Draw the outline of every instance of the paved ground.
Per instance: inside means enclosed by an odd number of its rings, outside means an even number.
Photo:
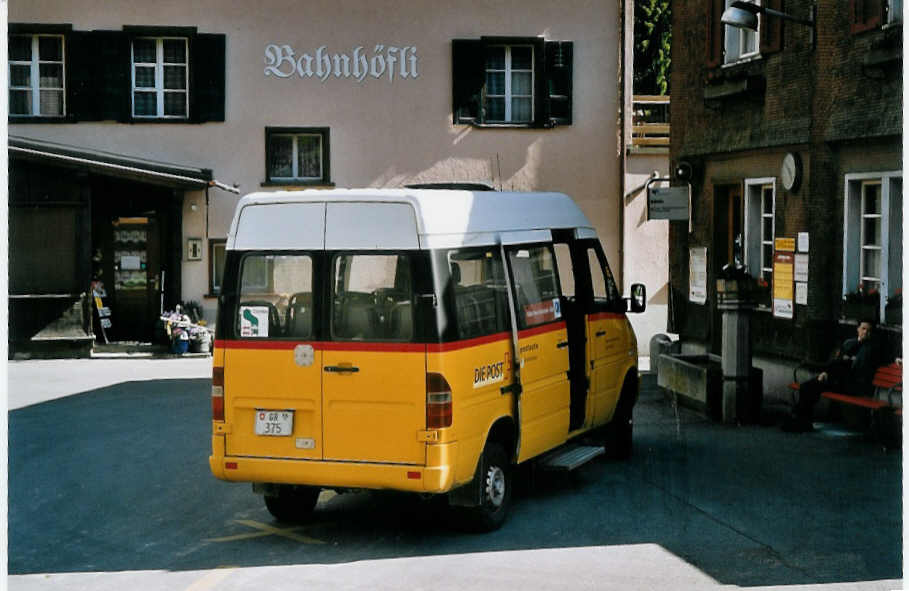
[[[472,537],[441,526],[437,506],[392,493],[322,494],[313,523],[298,529],[275,523],[247,486],[218,482],[207,472],[210,359],[116,360],[11,362],[10,367],[10,416],[9,585],[11,589],[284,589],[452,589],[501,588],[549,589],[774,588],[797,589],[895,589],[901,587],[901,456],[831,425],[807,435],[786,434],[770,426],[723,427],[670,404],[653,387],[645,390],[636,413],[636,456],[628,463],[595,461],[568,478],[539,478],[533,487],[525,480],[516,495],[513,516],[501,531]]]

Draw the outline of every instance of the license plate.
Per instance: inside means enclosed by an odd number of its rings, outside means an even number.
[[[255,421],[255,434],[266,436],[291,436],[293,431],[293,416],[294,412],[289,410],[257,410]]]

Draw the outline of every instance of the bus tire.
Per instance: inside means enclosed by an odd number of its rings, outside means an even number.
[[[507,455],[501,444],[493,442],[488,442],[480,459],[481,467],[479,473],[482,502],[477,506],[466,509],[466,520],[464,524],[469,530],[477,532],[489,532],[500,528],[505,521],[510,507],[511,501],[513,481],[512,476],[512,468]]]
[[[616,460],[626,460],[631,458],[633,454],[633,409],[632,392],[624,388],[611,422],[606,425],[604,446],[607,457]]]
[[[316,505],[321,489],[317,487],[286,485],[278,485],[277,494],[265,496],[265,505],[271,515],[277,520],[283,522],[301,522],[310,517]]]

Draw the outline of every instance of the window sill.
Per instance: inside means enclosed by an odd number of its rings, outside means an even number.
[[[454,125],[466,125],[480,129],[532,129],[536,130],[541,129],[550,129],[558,127],[570,125],[570,123],[561,123],[557,121],[550,121],[546,123],[540,124],[534,122],[526,123],[482,123],[466,120],[468,121],[458,121]]]
[[[11,115],[8,115],[8,123],[11,124],[58,123],[56,124],[74,123],[74,121],[71,117],[67,116],[58,117],[48,116]]]
[[[181,118],[147,117],[130,117],[128,120],[129,123],[138,124],[152,123],[153,124],[184,124],[193,123],[193,121],[187,117]]]
[[[720,67],[723,69],[727,69],[746,64],[762,60],[763,56],[759,54],[754,54],[737,60],[722,64]]]
[[[218,294],[207,293],[202,295],[203,299],[217,299],[220,295]]]
[[[313,181],[309,182],[305,181],[270,181],[266,180],[259,185],[262,187],[280,187],[286,189],[332,189],[336,186],[333,182],[319,181]]]

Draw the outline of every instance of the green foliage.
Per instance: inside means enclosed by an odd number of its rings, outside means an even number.
[[[634,65],[633,88],[634,94],[653,95],[667,95],[670,91],[671,53],[671,0],[635,0],[634,45]]]

